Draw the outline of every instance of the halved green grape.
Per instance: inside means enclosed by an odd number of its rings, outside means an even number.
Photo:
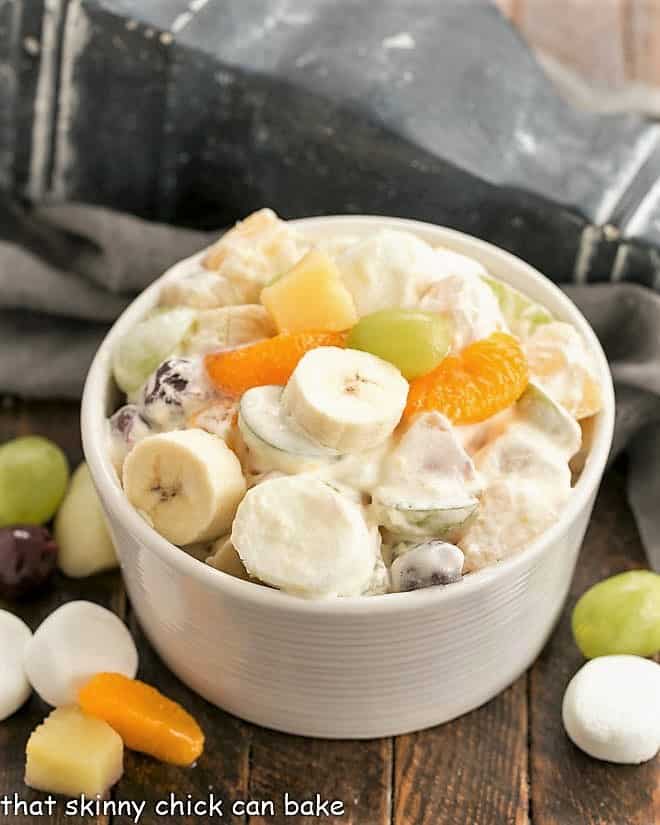
[[[491,289],[497,298],[503,316],[511,331],[524,337],[530,334],[540,325],[554,321],[553,315],[544,307],[535,302],[513,287],[491,276],[481,275],[482,279]]]
[[[448,421],[438,413],[425,413],[418,416],[387,455],[381,469],[381,482],[372,490],[372,508],[375,521],[397,538],[412,540],[427,538],[442,538],[448,541],[456,540],[466,528],[477,511],[481,484],[473,463]]]
[[[452,343],[453,325],[449,318],[441,315],[416,310],[386,309],[365,316],[351,329],[346,344],[348,348],[366,351],[395,365],[408,380],[426,374],[435,368],[447,354]]]
[[[570,458],[580,449],[582,437],[580,426],[577,422],[565,409],[552,399],[544,389],[534,381],[530,381],[525,391],[516,404],[516,412],[520,419],[536,428],[545,435]]]
[[[572,626],[574,638],[583,655],[587,658],[616,654],[629,654],[645,657],[652,656],[660,651],[660,574],[645,570],[633,570],[609,578],[596,584],[583,594],[577,603],[572,615]]]
[[[65,494],[69,475],[69,469],[66,457],[60,448],[48,439],[40,436],[23,436],[0,446],[0,527],[24,524],[43,524],[53,516]]]
[[[381,498],[374,496],[372,507],[375,520],[395,537],[410,540],[418,540],[430,537],[441,538],[447,541],[453,541],[459,538],[476,514],[479,501],[473,497],[458,501],[437,502]]]
[[[284,413],[281,406],[282,386],[268,386],[250,388],[242,396],[239,409],[238,426],[244,441],[250,453],[248,462],[253,472],[262,473],[276,471],[286,473],[299,473],[315,469],[337,459],[339,455],[336,451],[318,444],[298,428]]]
[[[169,310],[160,310],[135,325],[119,342],[113,354],[113,374],[118,385],[125,393],[130,394],[138,390],[158,365],[174,352],[187,333],[196,317],[196,311],[187,307],[180,307]]]

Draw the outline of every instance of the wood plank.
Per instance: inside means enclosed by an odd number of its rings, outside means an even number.
[[[18,435],[40,433],[51,438],[63,448],[74,466],[80,458],[81,454],[78,420],[79,409],[77,404],[58,402],[30,404],[13,399],[5,400],[0,405],[0,443]],[[58,574],[47,592],[36,598],[11,604],[0,601],[0,609],[7,609],[19,616],[34,630],[46,616],[63,603],[77,599],[87,599],[108,607],[123,617],[125,610],[124,590],[118,573],[110,573],[82,580],[73,580]],[[0,725],[0,753],[4,756],[0,761],[0,800],[6,794],[13,798],[14,792],[27,803],[45,799],[47,795],[32,791],[23,784],[25,746],[30,733],[49,712],[49,707],[34,694],[21,710]],[[64,799],[58,796],[56,810],[52,818],[46,817],[42,820],[57,825],[64,822],[68,825],[106,825],[109,821],[108,817],[87,817],[65,816]],[[36,821],[33,816],[20,814],[5,819],[13,825],[22,825]]]
[[[198,808],[198,813],[188,813],[188,803],[208,803],[211,798],[224,800],[222,823],[245,823],[245,816],[232,816],[230,806],[235,799],[245,799],[247,793],[251,729],[249,725],[211,705],[188,689],[165,667],[142,632],[132,612],[129,624],[140,651],[139,677],[153,685],[186,708],[197,720],[205,732],[206,739],[204,753],[195,766],[188,768],[165,765],[149,757],[129,751],[125,751],[124,776],[115,788],[113,796],[115,800],[147,802],[139,825],[161,825],[165,822],[175,822],[179,825],[196,825],[206,821],[206,809]],[[112,820],[113,825],[133,825],[133,816],[117,815]],[[183,807],[169,807],[171,792]],[[166,808],[156,810],[159,802],[165,802]],[[217,818],[209,815],[209,822]]]
[[[249,797],[258,800],[273,800],[278,812],[274,815],[248,817],[249,825],[272,825],[318,821],[311,817],[285,815],[282,802],[284,793],[288,793],[290,798],[299,801],[313,798],[317,792],[323,799],[343,801],[345,808],[344,815],[322,816],[323,822],[347,825],[385,825],[391,821],[392,739],[382,739],[366,741],[340,740],[328,741],[281,734],[264,729],[255,728],[253,737]]]
[[[516,825],[528,825],[527,679],[523,675],[508,689],[486,705],[467,715],[444,725],[398,738],[395,744],[394,773],[394,825]]]
[[[157,816],[154,805],[173,791],[181,802],[204,800],[213,791],[217,797],[228,799],[245,798],[249,763],[249,726],[213,707],[187,689],[162,664],[143,635],[132,614],[130,625],[140,653],[140,676],[189,709],[199,721],[208,736],[204,755],[196,767],[188,770],[163,765],[143,756],[126,752],[124,777],[111,796],[116,801],[146,800],[147,806],[140,821],[145,825],[166,821],[167,817]],[[36,432],[52,439],[64,449],[73,468],[82,458],[79,425],[79,404],[63,402],[29,403],[7,398],[0,406],[0,443],[16,436]],[[126,600],[119,573],[74,582],[59,575],[50,594],[30,604],[20,605],[14,610],[34,627],[59,604],[77,598],[84,598],[109,606],[125,618]],[[34,696],[30,703],[6,725],[0,727],[0,753],[5,745],[13,755],[4,770],[0,769],[0,795],[18,790],[24,799],[41,799],[43,795],[25,792],[22,783],[24,745],[31,730],[46,713],[48,709]],[[199,823],[200,816],[175,816],[171,817],[182,823]],[[112,819],[116,825],[132,822],[132,817],[121,814]],[[244,822],[244,817],[225,817],[225,822]],[[59,800],[58,817],[63,814],[63,801]],[[102,817],[96,820],[84,819],[105,824],[109,819]],[[76,823],[75,817],[66,817],[66,823]]]
[[[73,470],[82,459],[82,449],[79,420],[81,408],[77,402],[59,401],[44,401],[28,403],[10,396],[5,396],[0,399],[0,444],[15,437],[30,434],[39,434],[51,439],[63,449]]]
[[[660,821],[660,762],[659,758],[640,766],[619,766],[592,759],[573,746],[563,731],[560,713],[562,698],[567,683],[584,661],[572,638],[570,626],[571,611],[578,597],[596,581],[625,570],[646,566],[635,524],[626,502],[623,472],[619,469],[607,473],[581,554],[568,602],[556,632],[531,672],[531,807],[534,825],[651,825]]]
[[[83,580],[73,580],[57,574],[49,592],[34,599],[11,604],[0,601],[0,609],[7,609],[19,616],[35,631],[41,621],[60,605],[76,599],[85,599],[104,605],[121,615],[124,608],[123,587],[118,573],[110,573]],[[48,795],[27,789],[23,782],[25,746],[32,730],[48,715],[50,708],[34,694],[22,709],[0,725],[0,800],[6,795],[12,798],[15,793],[27,803],[45,799]],[[57,825],[64,823],[71,825],[106,825],[109,820],[106,816],[90,817],[65,816],[65,799],[57,796],[57,807],[53,817],[40,820]],[[0,815],[0,822],[10,822],[14,825],[27,825],[39,820],[29,815],[17,815],[4,818]]]

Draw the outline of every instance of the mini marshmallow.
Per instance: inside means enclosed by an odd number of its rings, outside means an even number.
[[[23,659],[26,646],[32,637],[31,631],[23,621],[13,614],[4,610],[0,610],[0,652],[2,650],[3,664],[0,670],[0,721],[9,717],[21,707],[30,695],[31,689],[23,667]]]
[[[135,678],[138,664],[138,653],[132,637],[125,625],[115,614],[96,604],[86,601],[73,601],[60,606],[43,621],[26,647],[24,664],[27,676],[33,688],[46,703],[55,706],[76,704],[78,691],[94,674],[101,672],[119,672],[130,678]]]
[[[660,666],[651,660],[629,655],[614,655],[596,658],[586,663],[571,680],[564,695],[562,713],[564,726],[569,737],[576,746],[597,759],[624,764],[638,764],[653,758],[660,747]]]

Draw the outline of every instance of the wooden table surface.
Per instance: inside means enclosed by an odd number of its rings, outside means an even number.
[[[596,580],[645,563],[635,525],[625,499],[622,469],[617,467],[606,476],[580,558],[570,596],[556,632],[531,670],[489,704],[451,723],[419,733],[373,741],[323,741],[283,735],[239,721],[191,693],[161,663],[140,632],[118,574],[108,574],[77,582],[58,577],[51,592],[32,602],[13,607],[33,628],[60,603],[76,598],[91,599],[111,608],[127,621],[137,639],[141,654],[140,675],[186,706],[198,718],[208,737],[205,753],[193,769],[169,768],[141,755],[126,753],[124,776],[114,790],[114,800],[148,800],[140,824],[222,822],[248,823],[337,822],[359,825],[567,825],[657,825],[660,821],[660,764],[658,758],[640,767],[616,766],[594,761],[573,747],[561,728],[560,707],[565,685],[583,661],[570,633],[570,613],[577,597]],[[51,437],[65,449],[73,465],[81,459],[77,405],[60,403],[25,404],[5,401],[0,408],[0,441],[33,431]],[[26,801],[44,798],[23,786],[24,748],[30,731],[48,712],[44,704],[34,695],[24,708],[0,726],[0,799],[16,792]],[[154,804],[172,791],[181,799],[206,800],[211,791],[226,800],[274,800],[279,812],[274,816],[232,816],[227,809],[222,820],[200,816],[157,816]],[[319,818],[285,817],[280,808],[284,791],[299,800],[316,794],[345,802],[344,816]],[[49,822],[127,825],[135,820],[129,815],[78,817],[66,816],[62,801],[53,816],[3,816],[0,808],[0,823]]]

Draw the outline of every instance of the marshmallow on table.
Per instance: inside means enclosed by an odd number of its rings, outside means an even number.
[[[4,610],[0,610],[0,649],[3,659],[3,663],[0,669],[0,721],[9,717],[21,707],[30,695],[31,689],[25,674],[23,663],[24,651],[32,636],[31,631],[23,621],[13,614]]]
[[[134,640],[125,625],[115,614],[96,604],[86,601],[73,601],[60,606],[43,621],[26,647],[25,654],[25,671],[33,688],[45,702],[53,706],[76,704],[78,691],[91,677],[100,672],[117,672],[133,679],[137,671],[138,655]]]
[[[596,658],[586,663],[571,680],[564,695],[562,714],[566,732],[575,745],[594,758],[624,764],[638,764],[653,758],[660,747],[660,666],[651,660],[629,655],[613,655]]]

